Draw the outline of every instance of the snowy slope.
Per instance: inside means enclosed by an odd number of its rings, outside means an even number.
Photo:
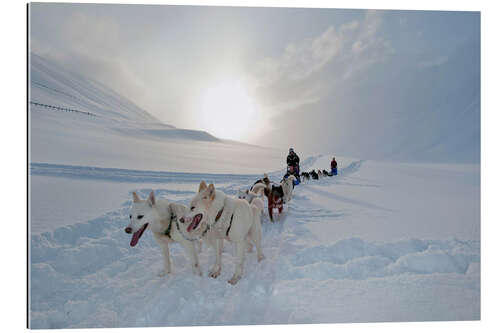
[[[52,105],[68,106],[76,109],[91,110],[101,117],[113,118],[146,122],[159,122],[145,111],[140,109],[132,102],[103,85],[88,78],[74,72],[68,72],[64,70],[59,66],[31,52],[30,57],[30,76],[31,100],[37,102]]]
[[[181,129],[160,122],[130,101],[97,82],[78,74],[67,71],[59,66],[34,54],[30,56],[30,102],[38,104],[30,104],[30,162],[132,169],[167,171],[224,173],[232,172],[251,173],[260,173],[269,168],[277,169],[283,165],[283,152],[219,139],[204,131]],[[220,161],[225,161],[228,166],[221,165]],[[78,111],[74,112],[63,111],[67,109]]]
[[[437,320],[479,320],[480,290],[479,192],[477,166],[460,166],[395,164],[339,158],[340,176],[302,183],[295,189],[293,198],[279,222],[271,224],[267,217],[263,217],[263,247],[266,259],[258,265],[254,253],[248,255],[243,279],[234,287],[226,282],[233,270],[233,246],[226,242],[221,277],[215,280],[206,276],[214,257],[206,247],[201,255],[203,278],[193,276],[187,259],[178,243],[171,246],[173,273],[164,279],[157,276],[162,267],[160,250],[148,231],[136,248],[129,247],[129,236],[122,231],[127,224],[132,191],[138,191],[144,198],[152,188],[158,196],[186,204],[194,194],[200,179],[212,181],[227,194],[234,195],[238,189],[249,187],[256,175],[177,174],[36,164],[31,166],[32,184],[39,184],[51,189],[49,193],[33,193],[35,201],[46,198],[32,214],[32,228],[37,228],[46,212],[54,209],[60,199],[67,210],[60,218],[66,221],[66,226],[45,227],[46,231],[33,233],[31,241],[31,325],[35,328],[256,324]],[[102,198],[107,198],[109,207],[100,215],[76,224],[72,218],[85,205],[90,212]],[[329,156],[304,158],[303,169],[326,168]],[[72,185],[78,189],[75,200],[58,195],[59,188]],[[278,181],[283,171],[270,172],[271,180]]]

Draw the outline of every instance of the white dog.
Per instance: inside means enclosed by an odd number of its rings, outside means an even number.
[[[284,193],[283,199],[284,203],[288,203],[291,200],[292,196],[293,187],[293,183],[296,179],[297,178],[293,175],[289,175],[286,179],[285,177],[281,182],[281,185],[283,189],[283,195]]]
[[[252,204],[256,206],[260,209],[261,215],[264,208],[264,203],[262,199],[261,199],[265,188],[268,187],[263,183],[258,183],[253,186],[251,190],[245,190],[247,191],[239,190],[238,191],[238,198],[246,200],[249,204]]]
[[[199,230],[204,230],[206,241],[215,249],[216,257],[216,262],[209,274],[211,277],[215,278],[219,276],[221,272],[221,257],[222,243],[224,239],[235,242],[236,246],[238,261],[235,271],[232,277],[228,282],[235,285],[242,277],[245,255],[246,240],[248,235],[256,247],[257,251],[258,261],[264,259],[261,246],[261,228],[259,208],[255,205],[251,205],[245,200],[234,198],[227,196],[221,191],[216,191],[215,186],[211,183],[208,187],[203,180],[199,186],[199,190],[191,202],[189,214],[182,220],[188,225],[187,232],[201,232]]]
[[[246,200],[252,206],[256,206],[258,209],[258,214],[260,220],[264,209],[264,201],[262,200],[262,196],[266,185],[262,183],[258,183],[253,186],[251,190],[238,190],[238,198]],[[249,236],[247,236],[248,252],[252,252],[253,248],[253,243]]]
[[[181,218],[188,213],[188,208],[183,205],[175,203],[171,203],[164,199],[155,199],[154,192],[151,192],[147,200],[141,200],[137,194],[133,191],[133,202],[129,216],[130,220],[129,225],[125,228],[125,232],[132,235],[130,246],[135,246],[146,229],[149,228],[153,233],[155,239],[161,247],[164,261],[164,270],[159,276],[171,273],[171,267],[169,251],[169,243],[176,242],[180,243],[187,252],[191,262],[193,271],[196,275],[201,275],[198,258],[195,247],[195,240],[200,237],[191,238],[187,230],[187,226],[179,222]]]

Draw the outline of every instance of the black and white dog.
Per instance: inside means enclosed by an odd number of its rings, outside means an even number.
[[[302,179],[303,181],[308,180],[310,180],[310,175],[308,174],[310,173],[304,172],[301,173]]]

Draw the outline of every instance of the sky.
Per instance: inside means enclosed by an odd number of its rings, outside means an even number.
[[[217,136],[261,145],[284,148],[292,146],[299,150],[311,152],[334,151],[344,155],[371,158],[391,156],[397,159],[439,159],[446,155],[451,160],[479,161],[480,128],[480,13],[474,12],[391,11],[328,9],[221,7],[151,5],[40,4],[31,6],[30,46],[32,52],[103,83],[125,96],[163,122],[177,127],[206,130]]]

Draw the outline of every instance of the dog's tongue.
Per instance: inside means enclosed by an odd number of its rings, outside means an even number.
[[[130,246],[133,247],[138,243],[139,239],[142,235],[147,226],[147,224],[145,224],[142,228],[137,231],[138,232],[133,233],[132,238],[130,242]]]
[[[192,221],[189,225],[187,229],[188,232],[190,232],[197,227],[200,222],[202,218],[202,214],[198,214],[194,216]]]

